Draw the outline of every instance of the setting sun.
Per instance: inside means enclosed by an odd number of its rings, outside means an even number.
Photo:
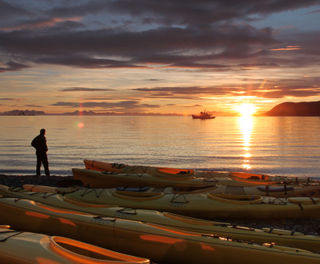
[[[252,104],[248,103],[244,103],[244,104],[239,105],[234,108],[242,115],[240,116],[249,116],[253,115],[256,111],[256,107]]]

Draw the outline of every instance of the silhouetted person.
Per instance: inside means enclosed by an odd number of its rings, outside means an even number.
[[[47,153],[48,149],[45,136],[46,131],[45,129],[41,129],[40,132],[40,134],[33,139],[31,143],[31,144],[36,150],[37,161],[36,168],[36,174],[37,176],[41,176],[40,170],[41,164],[42,163],[44,167],[46,176],[50,176],[49,168],[48,163]]]

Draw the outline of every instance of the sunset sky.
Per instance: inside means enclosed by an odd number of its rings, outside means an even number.
[[[74,1],[70,0],[0,0],[0,112],[16,109],[44,111],[50,113],[72,112],[78,110],[125,113],[172,113],[187,114],[196,113],[205,109],[220,114],[234,112],[236,106],[243,103],[250,103],[256,106],[258,111],[265,111],[282,102],[320,101],[320,0],[314,0],[111,0]]]

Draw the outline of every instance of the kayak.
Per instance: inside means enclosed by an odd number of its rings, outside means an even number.
[[[183,178],[193,177],[196,176],[196,171],[192,169],[182,169],[168,168],[160,167],[142,166],[140,165],[136,166],[132,166],[124,164],[114,163],[109,163],[92,160],[85,159],[84,162],[86,168],[89,169],[99,171],[105,171],[121,173],[149,173],[153,175],[172,177]]]
[[[216,188],[212,190],[212,193],[219,194],[243,195],[258,195],[265,196],[282,197],[305,196],[320,197],[320,185],[309,185],[305,186],[301,185],[291,185],[285,184],[281,185],[267,185],[245,186],[236,186],[220,185],[216,185]]]
[[[18,190],[14,191],[5,186],[0,186],[0,192],[8,196],[29,199],[46,204],[51,206],[90,213],[108,217],[116,217],[129,220],[142,221],[148,223],[158,224],[174,228],[180,228],[186,230],[209,234],[214,234],[223,237],[227,237],[231,239],[246,241],[252,241],[262,243],[266,242],[286,246],[294,247],[316,251],[320,249],[320,237],[316,236],[306,235],[302,233],[286,230],[267,227],[262,229],[256,229],[243,226],[233,225],[229,223],[223,222],[210,221],[201,219],[188,217],[176,214],[151,210],[135,209],[120,207],[113,207],[101,205],[94,205],[69,199],[60,194],[56,194],[40,192],[32,192],[25,190]],[[37,189],[41,189],[40,185]]]
[[[235,180],[244,182],[244,183],[249,180],[249,182],[254,181],[258,182],[260,181],[264,181],[269,182],[273,184],[277,183],[298,184],[314,184],[319,185],[320,183],[320,178],[318,177],[292,177],[282,176],[272,175],[258,174],[243,172],[230,172],[230,177],[231,177]]]
[[[49,235],[53,233],[58,234],[65,234],[69,237],[128,254],[147,258],[153,261],[163,263],[214,263],[221,264],[225,263],[236,264],[256,264],[283,263],[298,264],[302,263],[315,264],[320,264],[320,254],[316,254],[306,250],[295,248],[279,246],[267,243],[263,245],[234,241],[225,238],[166,227],[158,225],[120,219],[87,214],[48,206],[30,200],[10,198],[0,198],[0,210],[7,213],[0,215],[0,223],[10,222],[14,228],[22,229],[30,231],[36,230]]]
[[[149,186],[156,187],[173,187],[181,190],[182,191],[195,191],[208,188],[211,188],[216,185],[237,186],[255,186],[258,184],[277,184],[277,182],[252,179],[243,180],[243,178],[233,177],[232,173],[226,172],[197,172],[196,174],[194,170],[189,170],[185,173],[172,173],[179,171],[187,171],[185,170],[162,168],[158,168],[143,166],[127,166],[122,168],[118,166],[113,169],[111,164],[109,170],[107,165],[105,170],[87,166],[87,169],[72,168],[73,179],[76,180],[81,181],[84,186],[95,188],[111,188],[120,186],[133,187]]]
[[[124,164],[103,162],[94,160],[89,160],[85,159],[84,162],[86,168],[92,170],[103,172],[125,173],[130,174],[143,173],[147,173],[151,175],[164,178],[185,179],[196,177],[206,178],[207,180],[219,182],[218,184],[238,186],[264,185],[284,183],[291,184],[298,184],[302,183],[305,184],[314,183],[320,186],[320,179],[317,177],[302,178],[304,177],[291,177],[250,173],[244,172],[214,171],[208,170],[182,169],[161,167],[143,166],[139,165],[135,166]],[[97,185],[94,187],[103,187]]]
[[[182,194],[205,193],[221,194],[242,195],[259,195],[263,196],[284,197],[306,196],[311,197],[320,197],[320,185],[311,185],[307,186],[299,185],[277,185],[239,186],[217,185],[211,187],[201,188],[185,188],[185,189],[169,187],[164,188],[140,187],[118,187],[117,190],[130,191],[150,192],[161,191],[165,193],[178,193]],[[60,188],[55,187],[39,185],[26,184],[22,186],[25,189],[34,192],[51,192],[56,193],[60,191],[64,193],[75,191],[78,187],[64,187],[66,188],[58,187]]]
[[[284,197],[294,197],[298,196],[319,197],[320,195],[320,186],[316,185],[305,186],[291,185],[285,185],[281,185],[249,186],[238,186],[216,185],[211,187],[201,188],[187,188],[185,189],[169,187],[164,188],[150,187],[118,187],[115,189],[126,191],[149,192],[158,192],[182,194],[207,193],[219,194],[242,195],[259,195],[263,196]],[[66,188],[58,187],[60,188],[55,187],[39,185],[26,184],[22,186],[24,189],[35,192],[51,192],[56,193],[60,191],[64,193],[75,191],[78,187],[64,187]]]
[[[218,182],[216,181],[224,182],[232,184],[233,181],[230,177],[230,173],[225,171],[203,171],[191,169],[182,169],[162,167],[157,167],[137,165],[131,165],[115,163],[109,163],[98,161],[85,159],[84,162],[86,169],[91,170],[102,172],[124,173],[127,174],[149,174],[149,175],[159,179],[171,181],[177,180],[184,181],[196,178],[201,178],[205,181],[211,182]]]
[[[0,262],[8,264],[46,263],[57,264],[74,264],[78,263],[87,264],[124,264],[135,263],[146,264],[151,262],[149,260],[120,253],[75,240],[66,237],[54,236],[50,236],[42,234],[12,230],[8,228],[10,226],[0,227]]]
[[[160,211],[165,211],[202,218],[230,218],[253,219],[280,219],[307,218],[316,219],[320,218],[320,199],[309,197],[296,197],[280,198],[268,196],[248,195],[231,195],[207,193],[191,194],[180,194],[157,192],[138,192],[122,191],[111,189],[80,188],[72,193],[67,193],[65,196],[72,199],[97,204],[104,204],[143,209],[152,209]]]
[[[120,191],[116,189],[94,188],[88,188],[80,187],[76,190],[64,194],[64,197],[77,201],[101,205],[113,205],[141,209],[148,209],[169,212],[196,217],[209,219],[222,218],[255,219],[264,219],[268,220],[275,219],[292,219],[301,218],[320,219],[320,198],[314,197],[291,197],[281,198],[268,196],[248,195],[234,195],[206,193],[184,194],[152,192]]]
[[[104,171],[103,172],[94,170],[73,168],[72,171],[73,175],[73,179],[82,181],[83,185],[88,187],[111,188],[120,186],[133,187],[149,186],[154,187],[169,187],[167,186],[178,188],[184,190],[194,190],[213,187],[216,182],[209,179],[196,177],[160,177],[147,173],[124,173]]]

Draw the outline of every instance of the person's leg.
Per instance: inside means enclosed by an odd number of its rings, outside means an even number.
[[[41,156],[39,155],[37,155],[37,159],[36,170],[36,174],[37,176],[41,176],[40,170],[41,164]]]
[[[45,171],[46,176],[50,176],[49,167],[47,156],[46,154],[44,155],[43,156],[43,157],[42,161]]]

